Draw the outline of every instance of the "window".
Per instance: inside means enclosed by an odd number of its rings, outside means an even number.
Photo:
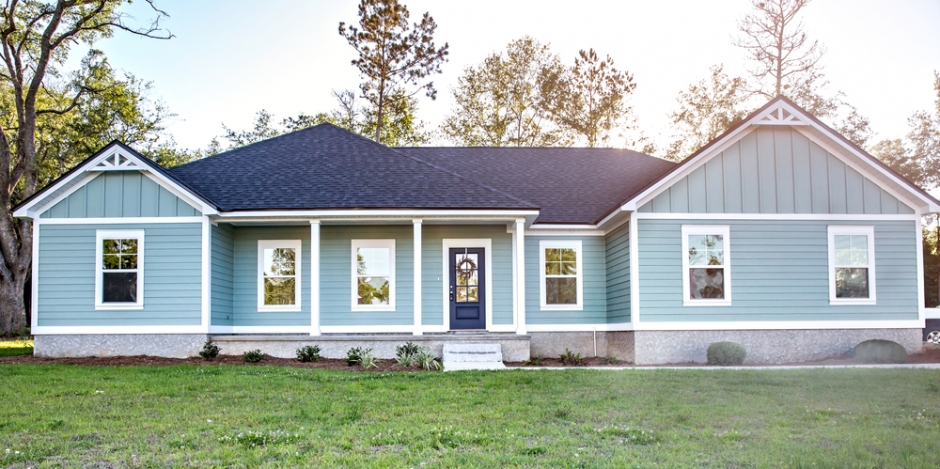
[[[870,226],[829,226],[828,231],[830,296],[830,304],[875,304],[874,229]]]
[[[684,225],[682,229],[683,269],[683,304],[687,306],[726,306],[731,304],[730,266],[729,244],[730,246],[729,226],[696,226]]]
[[[143,309],[143,272],[144,230],[98,230],[96,238],[96,309]]]
[[[395,239],[389,240],[352,240],[352,311],[393,311],[395,307]]]
[[[301,266],[302,253],[300,240],[258,240],[258,311],[301,311]]]
[[[583,272],[582,245],[581,241],[559,241],[545,240],[540,242],[540,272],[541,308],[547,310],[583,310]]]

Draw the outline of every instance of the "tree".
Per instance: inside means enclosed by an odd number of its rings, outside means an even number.
[[[432,39],[437,26],[429,13],[424,13],[421,22],[409,26],[409,11],[396,0],[361,0],[359,7],[359,28],[340,22],[338,31],[360,55],[352,61],[365,81],[359,86],[363,96],[373,108],[375,127],[375,140],[382,144],[386,135],[383,131],[386,121],[385,115],[387,106],[401,105],[401,100],[395,97],[397,93],[410,97],[423,90],[429,98],[436,99],[436,90],[431,81],[424,82],[426,77],[441,72],[440,65],[447,60],[449,45],[438,48]],[[406,92],[408,86],[418,87],[414,91]]]
[[[64,66],[72,46],[79,43],[93,44],[97,39],[111,36],[116,29],[145,37],[167,39],[173,36],[160,28],[159,21],[167,15],[148,2],[156,13],[155,19],[148,27],[136,28],[126,23],[126,16],[118,10],[123,2],[102,0],[58,0],[52,3],[45,3],[38,0],[6,0],[0,12],[0,80],[7,88],[4,99],[10,101],[15,111],[15,123],[4,123],[0,131],[0,186],[6,190],[0,191],[0,334],[6,334],[25,326],[23,288],[30,272],[32,252],[32,234],[30,221],[12,218],[12,207],[16,202],[35,193],[40,182],[41,164],[37,150],[38,121],[40,117],[64,116],[77,108],[87,96],[103,92],[86,84],[94,79],[93,68],[83,67],[69,80],[64,80]]]
[[[571,68],[559,70],[552,68],[543,69],[540,79],[541,92],[545,106],[554,121],[560,126],[586,139],[588,146],[592,148],[609,141],[611,131],[626,122],[633,109],[625,102],[636,86],[631,74],[616,69],[612,58],[608,55],[605,60],[600,59],[594,49],[579,51],[579,56]]]
[[[553,123],[541,91],[544,79],[553,75],[562,75],[564,68],[557,56],[551,54],[548,47],[527,36],[509,43],[505,52],[491,54],[480,65],[467,67],[452,92],[456,105],[441,127],[442,132],[456,144],[464,146],[549,146],[568,145],[571,141],[569,133]]]
[[[681,107],[669,115],[674,128],[675,134],[666,154],[667,159],[678,161],[694,152],[745,118],[754,109],[748,100],[754,93],[747,90],[747,81],[740,77],[731,77],[724,72],[723,64],[711,67],[711,76],[689,86],[688,90],[680,93],[677,99]]]
[[[909,131],[904,139],[889,139],[878,142],[872,149],[872,153],[891,168],[912,182],[925,189],[930,189],[940,186],[940,72],[935,72],[934,81],[935,99],[933,112],[923,111],[917,111],[908,120]]]

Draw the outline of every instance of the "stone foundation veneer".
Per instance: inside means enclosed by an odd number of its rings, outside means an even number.
[[[833,329],[829,330],[735,330],[713,331],[635,331],[635,365],[645,365],[694,363],[705,363],[707,347],[714,342],[727,341],[736,342],[744,346],[747,352],[745,363],[764,364],[776,364],[822,360],[851,353],[860,342],[872,339],[884,339],[900,343],[910,354],[922,351],[922,329]]]
[[[586,358],[595,356],[595,338],[596,340],[596,357],[614,357],[623,362],[631,364],[634,360],[634,335],[633,331],[613,332],[598,331],[594,332],[531,332],[531,357],[557,358],[567,349]]]
[[[62,358],[69,357],[95,357],[144,355],[174,358],[185,358],[198,355],[207,339],[206,334],[82,334],[64,335],[35,335],[34,340],[34,355],[38,357]]]

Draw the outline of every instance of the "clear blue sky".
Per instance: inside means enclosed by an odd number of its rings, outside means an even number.
[[[336,107],[330,90],[355,89],[360,81],[357,71],[349,64],[355,52],[337,32],[339,21],[356,22],[357,1],[232,0],[220,1],[157,0],[158,5],[172,16],[165,24],[177,37],[169,41],[148,40],[121,33],[97,44],[116,67],[153,82],[153,94],[177,114],[168,129],[183,147],[204,147],[211,138],[222,133],[221,123],[237,129],[250,127],[254,113],[263,108],[281,118],[302,112],[313,113]],[[744,73],[744,53],[729,40],[736,31],[736,22],[750,9],[748,0],[696,1],[554,1],[490,0],[456,1],[404,0],[414,19],[427,10],[438,21],[437,42],[450,44],[450,60],[434,80],[440,92],[437,101],[421,99],[419,117],[435,128],[452,106],[450,90],[465,66],[476,64],[514,39],[528,34],[550,46],[568,64],[580,49],[592,48],[613,57],[617,66],[633,73],[638,86],[632,100],[641,129],[662,143],[669,134],[667,114],[676,107],[676,93],[707,75],[709,66],[723,62],[731,73]],[[940,69],[940,13],[939,1],[816,0],[805,9],[805,28],[812,38],[819,39],[829,50],[823,60],[833,90],[842,90],[862,114],[869,117],[878,138],[902,136],[906,131],[906,119],[914,110],[931,108],[933,70]],[[144,2],[137,2],[127,10],[143,21],[150,15]]]

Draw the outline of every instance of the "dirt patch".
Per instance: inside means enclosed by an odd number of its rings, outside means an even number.
[[[576,368],[585,366],[590,367],[616,367],[631,366],[632,364],[624,361],[608,362],[605,358],[597,357],[591,357],[583,358],[584,362],[582,365],[570,365],[562,363],[561,359],[557,358],[551,358],[545,357],[539,362],[505,362],[506,367],[528,367],[532,366],[537,367],[559,368],[570,367]]]
[[[0,357],[0,364],[49,364],[95,366],[164,366],[185,364],[210,366],[225,365],[250,366],[287,366],[301,368],[314,368],[356,371],[382,372],[399,371],[426,371],[417,367],[403,367],[392,359],[378,360],[376,368],[365,370],[360,366],[348,366],[344,359],[321,359],[315,362],[301,362],[296,359],[279,358],[267,356],[259,363],[247,363],[243,361],[242,356],[220,355],[211,360],[205,360],[200,357],[194,357],[183,359],[143,356],[88,357],[68,358],[42,358],[29,355]]]

